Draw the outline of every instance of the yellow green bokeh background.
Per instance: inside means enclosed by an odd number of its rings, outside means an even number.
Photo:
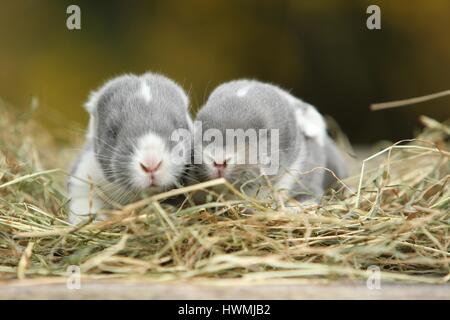
[[[179,82],[190,94],[194,110],[199,108],[211,90],[221,82],[241,77],[254,78],[279,84],[338,120],[339,124],[355,143],[367,143],[382,139],[394,140],[411,137],[415,128],[419,128],[418,115],[425,114],[444,121],[450,114],[450,97],[400,109],[372,112],[368,108],[370,103],[406,98],[450,89],[450,0],[417,1],[378,1],[324,0],[256,1],[219,0],[113,1],[2,0],[0,7],[0,98],[21,110],[28,110],[33,96],[40,100],[36,117],[53,132],[84,125],[88,119],[82,105],[90,91],[112,76],[127,72],[142,73],[148,70],[164,73]],[[373,31],[366,29],[366,7],[375,3],[381,7],[382,30]],[[80,5],[82,29],[70,31],[66,27],[66,8],[71,4]]]

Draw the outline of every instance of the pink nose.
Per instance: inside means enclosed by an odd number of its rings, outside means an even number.
[[[219,177],[223,177],[224,175],[224,171],[227,165],[226,159],[225,161],[224,159],[223,163],[219,163],[215,161],[213,163],[214,167],[218,170],[217,171]]]
[[[142,163],[140,163],[141,168],[144,172],[148,173],[152,173],[158,170],[161,165],[161,163],[162,161],[157,162],[159,163],[148,165],[146,165]]]

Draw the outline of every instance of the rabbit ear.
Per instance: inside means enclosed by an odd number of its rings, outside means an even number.
[[[283,90],[284,89],[277,88],[278,92],[286,99],[289,104],[295,107],[295,116],[297,125],[307,137],[314,139],[320,144],[318,145],[324,146],[325,142],[326,134],[326,125],[324,120],[322,116],[315,107],[311,105]]]
[[[307,137],[315,139],[319,144],[324,147],[326,135],[326,125],[324,120],[321,114],[312,106],[306,103],[303,103],[302,107],[296,110],[296,120],[298,125]]]
[[[89,96],[88,100],[84,105],[85,109],[91,114],[93,114],[95,111],[98,101],[100,98],[103,92],[102,88],[96,91],[92,91]]]
[[[97,108],[98,103],[101,98],[113,84],[117,82],[117,77],[116,79],[110,80],[106,82],[106,83],[96,90],[91,92],[87,101],[84,105],[86,110],[91,114],[94,114]]]
[[[91,92],[87,101],[84,105],[85,109],[91,114],[94,114],[97,108],[98,103],[99,101],[106,92],[113,86],[128,79],[134,78],[136,77],[130,74],[124,74],[124,75],[117,77],[116,77],[111,80],[106,81],[101,87],[96,90]]]

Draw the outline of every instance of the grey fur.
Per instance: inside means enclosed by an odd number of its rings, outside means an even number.
[[[175,130],[180,128],[190,130],[188,111],[188,99],[184,91],[176,83],[162,75],[150,73],[139,76],[130,74],[117,77],[108,82],[92,95],[86,106],[91,115],[92,124],[90,128],[93,132],[88,133],[88,140],[84,152],[93,147],[96,158],[100,165],[105,177],[109,182],[119,185],[126,190],[132,189],[133,186],[129,178],[129,168],[128,163],[139,138],[146,134],[151,132],[163,139],[167,146],[173,147],[175,143],[170,140],[170,136]],[[151,89],[151,100],[147,101],[140,92],[143,80]],[[72,169],[76,170],[81,154]]]
[[[180,128],[189,129],[186,115],[187,109],[179,92],[172,81],[160,75],[146,74],[145,79],[152,90],[152,100],[148,103],[139,95],[140,85],[140,78],[136,76],[125,76],[118,78],[111,87],[107,88],[98,101],[94,116],[96,120],[94,146],[98,160],[101,165],[107,179],[111,182],[121,182],[124,187],[129,187],[127,168],[126,163],[133,150],[132,149],[138,139],[150,131],[163,138],[167,145],[173,147],[174,143],[170,139],[171,133]]]
[[[295,176],[295,181],[289,188],[290,195],[299,199],[321,196],[324,190],[332,181],[324,176],[330,174],[325,174],[323,169],[313,169],[317,167],[328,167],[336,173],[341,178],[346,175],[346,167],[333,141],[327,135],[324,126],[323,133],[326,137],[323,146],[301,129],[308,124],[302,123],[297,124],[296,117],[296,110],[302,110],[313,107],[294,97],[290,99],[285,96],[290,94],[276,86],[252,80],[236,80],[221,85],[212,92],[206,103],[199,112],[196,120],[202,122],[203,130],[211,128],[219,129],[225,135],[225,129],[279,129],[279,141],[280,153],[279,157],[280,169],[278,174],[270,178],[274,184],[280,181],[287,173]],[[241,173],[230,178],[238,185],[243,184],[235,180],[246,175]],[[204,170],[201,165],[196,168],[200,173],[201,179],[205,179]],[[247,92],[237,95],[238,91],[247,86]],[[289,172],[288,168],[298,167],[298,172]]]

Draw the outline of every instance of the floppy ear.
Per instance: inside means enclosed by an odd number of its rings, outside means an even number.
[[[132,74],[124,74],[126,75],[119,76],[107,81],[100,87],[96,90],[91,92],[87,101],[84,105],[86,110],[91,114],[94,114],[97,108],[98,104],[99,101],[104,94],[112,87],[120,82],[122,82],[127,79],[132,78]]]
[[[85,109],[91,114],[92,114],[95,112],[98,101],[100,98],[103,92],[102,88],[101,88],[96,91],[93,91],[91,92],[87,101],[84,105]]]
[[[84,106],[90,115],[89,123],[87,133],[86,132],[86,137],[88,140],[92,140],[94,138],[95,134],[96,122],[97,122],[94,115],[97,107],[98,102],[101,97],[103,93],[104,89],[105,85],[97,90],[91,92],[87,101],[85,102]]]
[[[97,120],[95,115],[99,103],[102,98],[107,92],[109,88],[110,88],[119,81],[124,79],[130,75],[125,75],[108,81],[106,83],[96,90],[91,92],[87,101],[84,105],[85,109],[87,110],[90,115],[90,117],[86,138],[91,141],[94,137],[97,124]]]
[[[296,109],[296,120],[299,127],[307,137],[314,139],[322,146],[326,145],[325,144],[326,132],[326,125],[324,120],[321,114],[312,106],[304,102],[301,108]]]

